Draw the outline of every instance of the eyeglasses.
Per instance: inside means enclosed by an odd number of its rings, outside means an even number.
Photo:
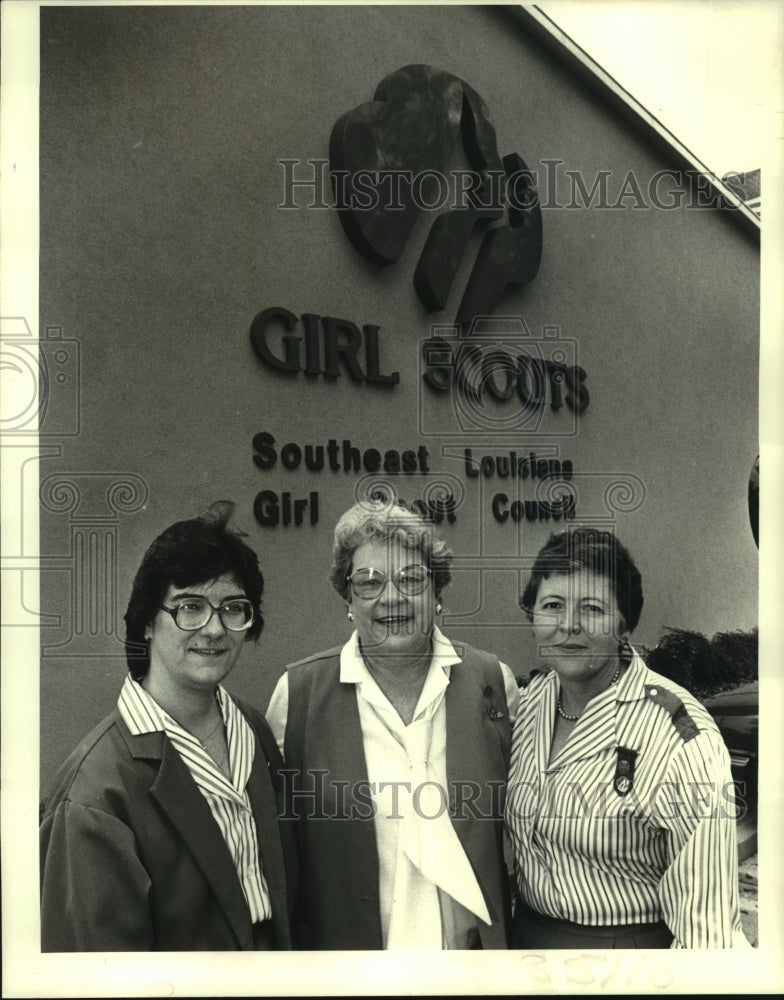
[[[195,631],[205,626],[210,620],[214,612],[218,612],[219,618],[225,629],[237,632],[247,630],[252,625],[254,618],[253,606],[250,600],[238,599],[227,601],[216,607],[204,598],[195,597],[182,600],[173,609],[164,606],[160,608],[170,614],[179,628],[188,631]]]
[[[400,568],[389,576],[381,571],[373,568],[365,568],[359,569],[347,577],[355,596],[364,599],[372,599],[378,597],[384,589],[390,578],[398,591],[405,596],[415,596],[421,593],[426,587],[432,571],[421,565],[412,565]]]

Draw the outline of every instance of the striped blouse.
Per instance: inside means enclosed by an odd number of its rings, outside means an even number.
[[[548,916],[594,927],[664,920],[674,935],[673,948],[719,948],[745,944],[739,913],[735,801],[728,754],[714,721],[695,698],[673,682],[653,672],[636,655],[620,682],[591,700],[561,751],[548,763],[559,688],[556,673],[535,674],[523,695],[514,731],[510,777],[506,802],[506,822],[514,847],[516,880],[521,899],[528,907]],[[624,757],[634,768],[624,774]]]
[[[129,673],[118,698],[118,711],[133,735],[163,731],[177,750],[206,801],[230,851],[254,923],[269,919],[272,915],[268,889],[261,866],[255,822],[246,787],[251,771],[255,750],[255,738],[247,721],[224,689],[218,685],[216,696],[226,728],[231,782],[224,776],[198,740],[171,718]]]

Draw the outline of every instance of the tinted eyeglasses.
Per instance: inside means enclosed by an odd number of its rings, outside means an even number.
[[[174,608],[162,607],[160,608],[170,614],[179,628],[188,631],[195,631],[205,626],[210,620],[214,612],[218,613],[221,622],[226,630],[238,632],[247,630],[252,625],[254,618],[253,604],[247,599],[235,599],[227,601],[216,607],[204,598],[193,597],[180,600]]]
[[[381,571],[373,568],[360,568],[347,577],[354,595],[362,599],[374,599],[381,594],[390,578],[400,594],[408,597],[417,595],[423,592],[426,587],[431,574],[430,570],[421,565],[410,565],[399,569],[389,576]]]

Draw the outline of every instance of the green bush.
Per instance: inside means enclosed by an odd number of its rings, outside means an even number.
[[[666,633],[646,658],[647,664],[654,670],[681,685],[701,700],[758,678],[758,630],[726,632],[716,633],[710,641],[700,632],[667,627]]]

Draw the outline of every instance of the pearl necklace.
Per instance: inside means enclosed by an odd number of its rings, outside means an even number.
[[[563,711],[561,703],[561,697],[559,692],[557,703],[557,712],[565,721],[576,722],[581,716],[579,715],[569,715]],[[620,663],[611,681],[609,686],[615,685],[619,680],[621,672],[621,666]]]

